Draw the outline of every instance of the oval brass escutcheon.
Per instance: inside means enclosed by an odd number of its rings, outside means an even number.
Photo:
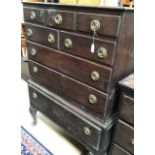
[[[48,42],[50,43],[54,43],[55,39],[54,40],[54,35],[53,34],[49,34],[48,37]]]
[[[71,48],[72,46],[72,40],[68,38],[66,39],[65,40],[65,47],[67,48]]]
[[[30,14],[30,19],[33,20],[36,18],[36,13],[33,11],[31,11]]]
[[[107,51],[104,47],[100,47],[97,52],[97,54],[99,58],[103,58],[107,57]]]
[[[94,82],[95,81],[99,80],[100,76],[98,72],[97,71],[93,71],[91,74],[91,78]]]
[[[57,16],[56,14],[54,21],[56,22],[54,23],[60,25],[62,23],[63,19],[61,15],[59,13]]]
[[[35,56],[37,52],[36,49],[32,48],[31,51],[31,55],[34,56]]]
[[[35,66],[33,66],[33,71],[34,73],[38,73],[38,68]]]
[[[90,136],[91,135],[91,131],[88,127],[84,127],[83,130],[85,134],[85,135]]]
[[[33,92],[32,95],[32,97],[36,99],[38,97],[37,93]]]
[[[98,31],[100,28],[100,24],[99,20],[95,20],[97,19],[93,20],[92,20],[90,24],[90,27],[92,31]]]
[[[97,97],[95,95],[91,94],[89,96],[89,101],[92,105],[93,104],[97,103]]]
[[[27,32],[27,36],[30,37],[32,36],[33,32],[31,29],[28,29]]]

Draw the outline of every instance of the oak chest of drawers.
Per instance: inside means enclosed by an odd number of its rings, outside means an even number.
[[[121,88],[121,95],[118,115],[119,113],[119,118],[115,128],[112,146],[111,147],[110,155],[129,155],[134,154],[134,75],[132,74],[127,77],[119,82],[119,84]]]
[[[111,131],[115,118],[115,102],[117,98],[116,92],[117,88],[116,85],[118,81],[133,71],[133,10],[124,8],[112,8],[77,6],[46,3],[23,3],[25,23],[27,38],[27,43],[29,62],[29,68],[31,79],[29,82],[30,103],[30,112],[36,121],[35,114],[37,110],[41,111],[58,124],[64,128],[90,151],[96,155],[105,154],[109,145]]]

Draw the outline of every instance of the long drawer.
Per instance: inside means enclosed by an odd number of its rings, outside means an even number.
[[[116,129],[114,137],[114,142],[115,142],[127,150],[133,154],[134,154],[134,131],[133,127],[124,122],[120,120],[119,120],[116,126]]]
[[[58,30],[53,29],[44,27],[38,25],[30,24],[26,23],[25,25],[26,29],[26,34],[27,40],[34,41],[40,43],[41,43],[50,47],[55,48],[57,49],[58,47]]]
[[[83,82],[101,90],[107,92],[109,86],[112,69],[87,61],[83,59],[78,58],[50,48],[34,43],[27,42],[28,52],[29,54],[29,58],[41,64],[61,72],[65,74]]]
[[[134,102],[133,98],[130,97],[124,94],[122,94],[121,101],[119,116],[120,118],[128,122],[129,124],[130,122],[133,126],[134,122]]]
[[[31,78],[35,81],[40,83],[40,84],[53,91],[65,98],[70,102],[75,101],[77,105],[84,109],[84,110],[88,110],[92,113],[100,117],[102,117],[106,114],[107,106],[111,105],[110,104],[108,101],[108,95],[89,86],[76,80],[69,77],[65,75],[53,70],[34,62],[30,61],[29,62],[29,69]]]
[[[111,147],[110,154],[108,155],[131,155],[131,154],[116,144],[114,142]]]
[[[114,61],[115,52],[116,42],[111,42],[106,40],[96,39],[95,40],[95,49],[93,54],[91,51],[91,45],[93,41],[92,38],[87,36],[74,33],[64,32],[66,31],[61,31],[60,34],[60,49],[65,52],[68,53],[82,57],[86,59],[89,59],[100,63],[109,65],[113,65]]]
[[[58,100],[53,99],[47,95],[42,91],[40,92],[37,90],[29,86],[29,90],[30,100],[31,104],[36,106],[39,110],[47,115],[51,120],[56,122],[56,123],[62,127],[79,140],[86,145],[86,144],[90,146],[97,151],[98,149],[99,151],[99,147],[102,131],[102,129],[98,126],[92,123],[79,115],[73,111],[57,101]]]

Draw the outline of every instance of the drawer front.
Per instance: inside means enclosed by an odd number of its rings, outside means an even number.
[[[57,48],[58,48],[58,31],[56,30],[43,27],[35,25],[28,24],[24,25],[26,26],[26,36],[28,40],[34,41],[40,43],[41,43],[50,47]]]
[[[90,146],[94,149],[97,150],[99,149],[100,140],[101,136],[101,128],[82,118],[80,116],[70,109],[69,109],[56,100],[49,98],[36,90],[33,88],[29,87],[30,102],[36,106],[40,111],[44,113],[57,124],[64,128],[66,130],[71,134],[77,139]]]
[[[107,95],[82,83],[71,78],[65,75],[45,67],[31,61],[29,61],[29,69],[32,80],[33,80],[40,83],[42,85],[48,89],[56,93],[64,98],[68,101],[72,103],[76,103],[77,106],[79,106],[85,110],[86,110],[95,114],[101,117],[104,113],[107,100]]]
[[[46,22],[45,20],[46,25],[51,26],[62,28],[69,29],[73,30],[74,28],[75,18],[75,14],[74,12],[66,11],[51,10],[47,10],[46,13]]]
[[[60,34],[60,46],[61,50],[71,54],[75,55],[88,59],[104,64],[113,65],[114,58],[115,52],[115,43],[105,41],[101,40],[95,39],[95,52],[93,53],[91,53],[91,45],[93,41],[92,42],[92,38],[81,35],[79,35],[72,33],[68,33],[61,31]],[[66,43],[68,39],[69,39],[72,45],[69,48],[66,44]]]
[[[44,9],[32,8],[24,8],[24,18],[26,22],[36,23],[40,24],[44,24],[45,16],[45,10]]]
[[[126,94],[122,94],[122,97],[120,107],[120,111],[119,115],[121,119],[122,117],[122,119],[127,121],[129,123],[134,124],[134,99],[130,97],[125,95]]]
[[[119,33],[120,22],[120,18],[119,16],[111,15],[92,14],[80,13],[78,13],[77,16],[77,22],[76,27],[77,25],[77,30],[86,32],[93,33],[94,29],[97,33],[98,34],[107,35],[109,36],[118,37]]]
[[[105,91],[107,91],[111,75],[111,69],[108,68],[103,66],[92,63],[64,53],[53,49],[47,48],[47,47],[32,43],[28,42],[27,44],[29,56],[29,58],[42,64],[46,66],[61,72],[65,74],[83,82],[99,89]],[[98,74],[99,74],[99,78],[97,80],[93,80],[93,77],[92,77],[95,72]],[[36,53],[34,56],[34,51],[34,49]]]
[[[127,124],[122,121],[119,120],[116,126],[115,134],[114,139],[115,142],[130,152],[134,154],[134,131],[133,127]]]
[[[113,143],[110,151],[110,155],[132,155],[129,153],[125,150],[116,144]]]

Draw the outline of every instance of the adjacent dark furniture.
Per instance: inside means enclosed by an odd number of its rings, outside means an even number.
[[[114,131],[113,142],[111,148],[110,155],[129,155],[134,154],[134,75],[132,74],[127,77],[119,82],[119,83],[121,90],[121,96],[119,106],[119,118]]]
[[[34,123],[36,123],[36,112],[40,111],[71,134],[74,138],[86,147],[89,152],[89,154],[102,155],[106,154],[110,141],[111,131],[116,119],[115,114],[115,103],[117,98],[116,87],[118,81],[133,72],[133,16],[134,16],[133,9],[125,8],[95,7],[65,5],[53,3],[23,3],[25,23],[27,39],[27,43],[29,62],[29,70],[31,78],[29,81],[30,111],[34,119]],[[94,42],[95,46],[95,51],[91,54],[91,45],[93,41],[93,34],[96,33]]]

